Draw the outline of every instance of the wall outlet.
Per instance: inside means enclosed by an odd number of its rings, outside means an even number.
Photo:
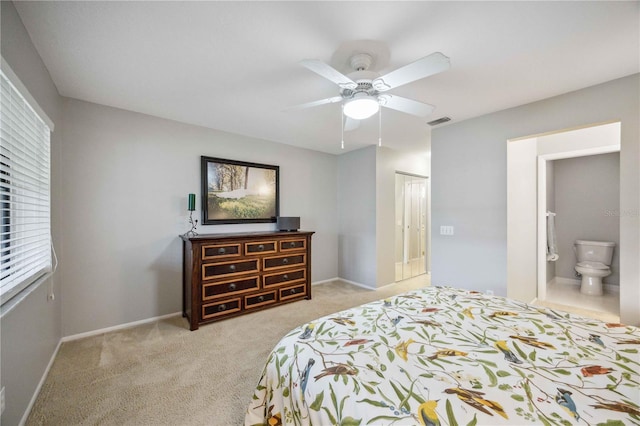
[[[5,389],[3,386],[0,390],[0,415],[4,412],[5,406]]]
[[[486,290],[486,294],[490,296],[493,296],[494,295],[494,291],[492,290]]]
[[[454,235],[454,227],[452,226],[440,226],[440,235]]]

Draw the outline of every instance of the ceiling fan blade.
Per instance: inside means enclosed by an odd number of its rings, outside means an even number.
[[[380,96],[381,104],[382,106],[406,113],[421,117],[431,114],[435,108],[433,105],[420,102],[406,98],[393,95],[386,94]]]
[[[341,96],[336,96],[334,97],[328,98],[297,105],[285,108],[284,111],[290,111],[303,109],[321,105],[339,102],[343,99]]]
[[[354,130],[358,128],[360,124],[360,120],[353,119],[349,117],[345,116],[344,131],[350,131]]]
[[[381,92],[392,89],[441,72],[450,68],[450,61],[448,57],[439,52],[434,53],[373,80],[372,84],[373,88]]]
[[[306,59],[299,62],[301,65],[336,84],[342,89],[354,89],[358,86],[354,81],[349,78],[325,63],[321,61],[313,59]]]

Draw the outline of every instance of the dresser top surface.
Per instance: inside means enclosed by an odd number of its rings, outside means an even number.
[[[314,231],[259,231],[257,232],[247,232],[227,233],[205,234],[200,234],[196,236],[188,237],[184,235],[180,235],[183,241],[199,242],[197,241],[237,238],[275,237],[292,237],[309,236],[315,233]]]

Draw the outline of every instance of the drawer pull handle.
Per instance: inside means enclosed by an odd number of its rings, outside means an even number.
[[[285,280],[288,280],[289,279],[288,274],[284,274],[282,278]]]
[[[218,311],[221,312],[226,310],[226,305],[224,304],[222,304],[218,306]]]
[[[230,291],[231,291],[235,290],[237,286],[236,285],[235,283],[230,283],[228,287]]]
[[[229,268],[230,271],[234,271],[236,270],[236,266],[234,265],[230,265]]]
[[[262,296],[259,296],[257,300],[259,301],[257,302],[263,302],[264,300],[264,296],[260,295]]]
[[[218,254],[225,254],[226,252],[225,248],[221,248],[218,250]]]
[[[290,290],[290,294],[295,294],[296,293],[296,289],[295,288]]]
[[[282,261],[283,264],[288,264],[288,259],[286,258],[285,257]]]
[[[265,250],[264,249],[264,244],[263,246],[262,244],[258,246],[258,250],[261,251]]]

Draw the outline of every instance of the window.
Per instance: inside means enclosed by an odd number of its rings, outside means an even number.
[[[15,86],[23,87],[3,62],[3,69],[0,73],[0,201],[2,223],[0,229],[0,298],[2,304],[36,281],[52,269],[50,213],[50,138],[51,128],[36,111],[37,105],[31,105],[24,97],[31,98],[25,90],[21,93]]]

